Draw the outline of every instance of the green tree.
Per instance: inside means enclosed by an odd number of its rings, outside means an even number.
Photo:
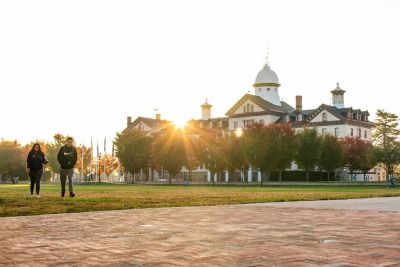
[[[273,163],[274,169],[279,171],[279,181],[282,182],[282,171],[289,166],[294,159],[296,148],[295,134],[293,128],[288,124],[274,124],[269,126],[273,132],[269,135],[275,138],[270,142],[270,146],[273,146],[267,154]]]
[[[343,153],[342,148],[339,142],[335,136],[330,135],[326,135],[322,137],[321,149],[321,153],[319,159],[319,163],[318,165],[327,172],[328,176],[328,182],[330,179],[330,175],[335,169],[339,167],[342,159]]]
[[[273,153],[278,151],[278,147],[275,141],[279,138],[273,134],[273,128],[269,127],[265,127],[260,124],[255,124],[245,130],[243,135],[244,139],[244,146],[245,156],[248,161],[253,167],[255,169],[259,169],[262,175],[261,184],[263,187],[264,180],[264,176],[272,170],[275,166],[272,155]]]
[[[321,138],[318,136],[316,131],[314,130],[305,129],[304,131],[296,136],[297,137],[298,147],[297,151],[295,155],[295,159],[299,166],[305,170],[306,174],[306,181],[309,181],[309,172],[315,169],[316,165],[318,164],[318,160],[320,155],[321,147]]]
[[[169,126],[171,127],[166,128],[161,135],[157,137],[155,141],[154,152],[153,150],[154,159],[163,169],[168,171],[169,177],[169,184],[173,183],[172,182],[172,178],[177,176],[187,161],[185,153],[185,149],[183,139],[183,134],[182,129],[177,128],[173,126]]]
[[[400,134],[400,130],[398,129],[399,123],[399,117],[395,114],[389,113],[382,110],[378,110],[376,114],[377,117],[375,121],[375,129],[373,135],[373,143],[377,146],[378,150],[376,154],[379,156],[379,161],[382,162],[386,170],[387,175],[386,178],[388,179],[389,175],[392,175],[397,164],[397,153],[398,145],[397,141]]]
[[[28,177],[25,173],[26,163],[26,158],[24,154],[24,150],[17,141],[6,141],[4,140],[0,142],[0,175],[2,179],[7,178],[14,176],[18,176],[22,178]]]
[[[117,133],[117,136],[115,140],[115,151],[120,163],[124,169],[134,175],[140,172],[141,169],[148,167],[151,161],[152,138],[147,135],[144,132],[136,130],[131,130],[121,133]]]
[[[229,173],[229,177],[233,177],[235,170],[239,170],[242,169],[243,165],[245,164],[244,149],[244,144],[243,146],[244,139],[234,134],[230,134],[232,135],[226,135],[225,137],[225,141],[223,144],[223,148],[224,152],[223,153],[225,156],[225,166]]]

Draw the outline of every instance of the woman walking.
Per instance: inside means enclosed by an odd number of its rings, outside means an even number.
[[[31,181],[30,188],[31,196],[33,196],[34,188],[36,183],[36,196],[40,198],[40,181],[43,174],[44,164],[48,163],[44,154],[41,149],[40,144],[36,143],[35,143],[32,148],[28,155],[27,162],[27,172],[29,175]]]

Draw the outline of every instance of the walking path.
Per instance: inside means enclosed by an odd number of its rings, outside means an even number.
[[[346,266],[400,266],[400,197],[352,200],[274,203],[207,207],[166,208],[131,210],[0,218],[0,266],[327,266],[331,267]]]

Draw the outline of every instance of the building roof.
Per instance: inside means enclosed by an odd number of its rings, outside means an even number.
[[[272,83],[273,84],[279,84],[279,82],[277,74],[272,70],[271,70],[269,65],[267,64],[265,64],[262,70],[260,70],[256,77],[254,85],[255,86],[258,84],[268,84]]]
[[[171,122],[167,120],[159,120],[151,118],[144,117],[138,116],[126,129],[126,130],[135,128],[135,126],[142,122],[143,123],[147,125],[150,128],[154,130],[160,127],[162,128],[170,124],[171,124]]]
[[[282,106],[278,106],[271,103],[263,99],[262,97],[250,94],[245,94],[244,96],[231,107],[225,115],[228,116],[232,116],[235,111],[246,101],[249,100],[257,105],[261,108],[267,111],[274,113],[289,113],[295,110],[295,109],[285,102],[281,101]]]

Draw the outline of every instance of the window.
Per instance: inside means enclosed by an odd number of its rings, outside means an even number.
[[[297,133],[300,134],[304,131],[302,130],[298,130]]]
[[[270,91],[270,88],[267,88],[267,91]]]
[[[243,113],[246,113],[246,106],[243,106]]]
[[[339,128],[335,128],[335,137],[339,137],[340,132]]]
[[[358,132],[357,136],[361,138],[362,134],[361,133],[361,129],[358,129]]]
[[[248,111],[246,112],[250,112],[250,104],[247,104],[246,110]]]
[[[234,124],[234,129],[237,129],[238,124],[239,123],[235,121]]]
[[[254,105],[251,105],[251,112],[254,112]]]
[[[298,114],[297,119],[298,121],[302,121],[303,117],[302,119],[302,114]]]
[[[261,92],[261,88],[259,88],[258,91]]]
[[[350,136],[353,137],[354,135],[353,128],[351,128]]]
[[[322,119],[324,122],[327,121],[327,114],[324,112],[322,115]]]
[[[325,135],[327,134],[327,129],[325,128],[322,129],[322,134]]]
[[[367,131],[365,129],[364,134],[364,138],[367,139]]]
[[[260,121],[261,126],[262,125],[264,125],[264,120],[262,118]]]

